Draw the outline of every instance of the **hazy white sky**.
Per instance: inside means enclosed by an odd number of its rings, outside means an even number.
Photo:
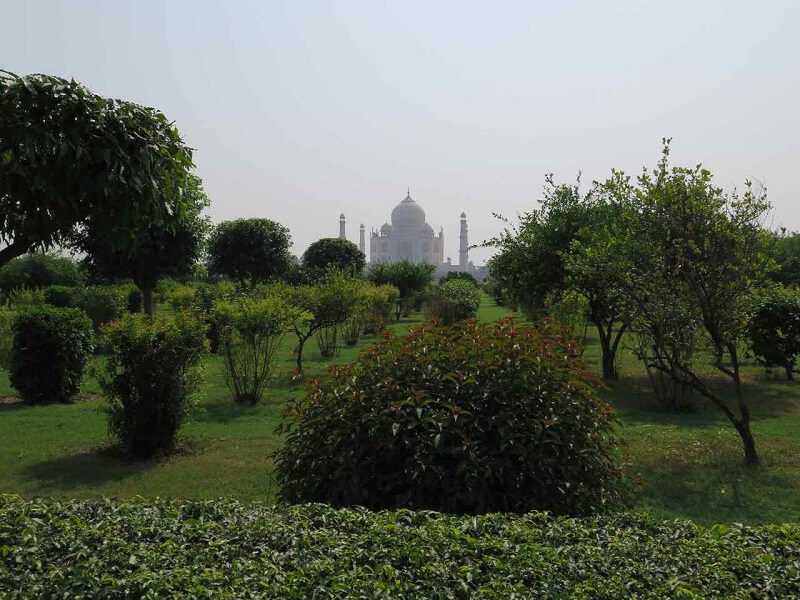
[[[409,186],[434,228],[445,227],[446,253],[457,260],[458,217],[462,210],[468,214],[472,244],[494,235],[502,228],[492,211],[512,216],[535,207],[547,171],[568,182],[581,170],[585,182],[605,177],[613,166],[631,172],[657,161],[662,136],[672,136],[674,163],[703,163],[716,174],[718,184],[729,188],[751,177],[766,185],[774,207],[773,224],[800,230],[800,2],[671,1],[585,2],[391,2],[244,1],[0,0],[0,67],[22,74],[40,72],[75,78],[101,94],[157,107],[173,120],[195,152],[197,170],[212,201],[213,221],[262,215],[290,227],[297,255],[317,238],[338,235],[338,213],[347,213],[349,238],[357,242],[358,224],[379,228]],[[477,249],[470,256],[479,265],[491,252]]]

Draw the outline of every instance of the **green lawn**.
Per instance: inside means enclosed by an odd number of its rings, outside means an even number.
[[[79,498],[146,496],[204,498],[227,496],[243,500],[273,500],[275,491],[271,476],[271,454],[281,442],[274,432],[283,402],[291,395],[302,393],[302,385],[291,380],[293,338],[286,336],[275,380],[265,401],[253,408],[234,405],[224,382],[218,357],[205,359],[205,383],[199,409],[183,430],[182,452],[167,460],[131,463],[106,450],[108,442],[97,382],[89,377],[84,386],[84,399],[75,405],[34,407],[8,403],[0,403],[0,493]],[[652,393],[640,365],[629,352],[622,352],[620,380],[601,393],[618,409],[624,456],[632,472],[642,477],[635,499],[635,507],[665,518],[686,517],[703,522],[733,522],[756,523],[800,520],[800,383],[764,378],[763,370],[752,365],[746,369],[747,392],[753,412],[753,427],[763,466],[755,471],[742,466],[739,438],[721,414],[701,404],[692,414],[669,415],[652,408]],[[307,375],[321,374],[326,365],[314,343],[309,343],[306,358]],[[509,313],[485,297],[478,316],[490,322]],[[343,349],[336,361],[347,361],[375,339],[367,336],[357,347]],[[600,350],[592,337],[586,349],[586,359],[597,367]],[[0,398],[14,395],[4,374],[0,373]],[[391,326],[398,331],[422,320],[419,314]]]

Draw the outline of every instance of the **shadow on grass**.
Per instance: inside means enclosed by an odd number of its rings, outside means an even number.
[[[44,494],[50,494],[69,491],[87,485],[93,486],[121,480],[143,473],[163,461],[158,459],[136,462],[125,458],[115,451],[108,449],[97,449],[56,458],[36,463],[25,468],[22,473],[23,478],[37,483],[37,490]]]
[[[797,520],[800,515],[798,508],[800,495],[791,477],[771,467],[754,468],[745,466],[740,457],[733,457],[719,464],[707,465],[641,465],[639,470],[646,481],[637,495],[637,504],[659,517],[672,518],[678,517],[691,519],[707,525],[720,522],[738,522],[748,524],[759,524]]]
[[[617,381],[609,383],[607,389],[601,391],[601,396],[618,410],[620,416],[625,422],[636,423],[661,424],[704,427],[728,421],[720,409],[709,400],[695,393],[690,408],[681,412],[669,412],[659,405],[647,376],[623,376]],[[754,423],[760,420],[791,416],[800,416],[800,382],[783,380],[751,380],[743,383],[743,393],[751,413],[751,419]],[[735,392],[731,382],[718,377],[711,381],[711,387],[724,398],[737,413]]]

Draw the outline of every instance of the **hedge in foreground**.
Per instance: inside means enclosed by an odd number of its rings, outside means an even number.
[[[496,515],[457,517],[427,512],[396,511],[375,513],[360,509],[333,509],[323,505],[269,506],[240,504],[232,501],[181,502],[149,501],[59,502],[0,496],[0,588],[4,597],[119,598],[205,597],[252,598],[565,598],[800,598],[800,524],[757,527],[721,526],[705,529],[689,522],[661,522],[642,516],[620,514],[584,519],[554,518],[538,512],[520,516]]]

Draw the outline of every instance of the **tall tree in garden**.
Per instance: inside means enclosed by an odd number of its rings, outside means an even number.
[[[783,285],[796,287],[800,285],[800,233],[796,232],[789,233],[785,231],[781,231],[773,237],[772,253],[779,267],[773,273],[772,278]]]
[[[634,327],[645,334],[648,343],[640,348],[640,356],[649,367],[660,371],[681,385],[690,387],[709,400],[725,414],[742,439],[745,462],[756,465],[759,461],[750,424],[750,412],[742,389],[741,370],[741,352],[746,333],[748,301],[755,289],[760,287],[773,265],[768,253],[768,235],[762,227],[762,221],[769,208],[765,193],[746,182],[744,192],[727,194],[713,185],[711,172],[699,166],[691,168],[669,167],[669,141],[665,140],[662,159],[652,172],[644,171],[634,186],[624,174],[617,173],[603,185],[613,194],[636,204],[637,210],[628,214],[628,222],[619,230],[618,249],[628,255],[626,300],[634,316]],[[734,406],[702,377],[694,363],[694,346],[703,337],[711,349],[715,368],[732,380],[736,401]]]
[[[291,259],[289,252],[291,242],[289,229],[271,220],[262,218],[249,218],[219,223],[214,229],[210,237],[208,248],[208,264],[211,273],[225,276],[238,281],[251,283],[269,280],[283,275],[289,270]]]
[[[131,248],[122,250],[112,246],[102,234],[102,215],[88,219],[86,226],[78,237],[78,244],[81,250],[86,253],[85,263],[92,274],[105,279],[131,279],[142,292],[142,300],[145,313],[152,317],[154,313],[153,291],[158,280],[166,276],[175,277],[189,274],[201,259],[210,224],[201,212],[210,205],[200,179],[190,174],[185,188],[183,201],[186,206],[185,212],[159,224],[141,227],[134,231],[135,242]]]
[[[102,221],[98,220],[96,234],[115,249],[128,250],[136,245],[136,231],[147,225],[163,223],[173,215],[184,213],[186,208],[183,191],[192,162],[191,150],[184,144],[177,130],[161,112],[126,101],[101,98],[75,81],[44,75],[20,76],[0,70],[0,246],[0,266],[32,250],[71,245],[77,230],[91,217],[102,215]]]
[[[594,231],[604,228],[621,218],[622,206],[608,203],[603,196],[595,193],[594,189],[585,195],[581,193],[579,185],[556,184],[548,174],[540,208],[523,215],[518,229],[508,229],[491,243],[501,250],[491,263],[491,275],[498,283],[528,315],[537,315],[545,312],[547,299],[571,289],[587,299],[588,319],[597,329],[601,347],[603,376],[607,379],[617,378],[615,363],[616,353],[628,323],[624,308],[616,291],[619,272],[613,256],[604,256],[585,252],[585,242]]]
[[[425,290],[432,280],[435,270],[435,266],[425,263],[415,263],[408,261],[400,261],[392,263],[376,263],[370,266],[367,272],[367,277],[374,285],[392,285],[399,290],[400,295],[396,308],[396,320],[399,320],[403,309],[409,306],[413,299],[414,294]]]
[[[311,244],[302,256],[302,265],[310,272],[321,273],[330,268],[361,274],[365,266],[365,257],[356,244],[345,239],[337,238],[323,238]]]

